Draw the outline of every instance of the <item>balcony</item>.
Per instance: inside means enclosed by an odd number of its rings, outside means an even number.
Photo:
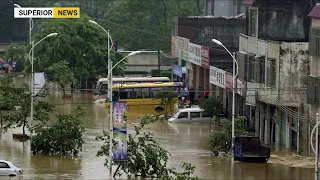
[[[261,40],[254,37],[250,36],[240,33],[239,36],[239,51],[242,51],[248,53],[253,54],[257,56],[265,56],[266,54],[267,45],[267,41]]]

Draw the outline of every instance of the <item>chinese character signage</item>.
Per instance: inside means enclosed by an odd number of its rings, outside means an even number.
[[[201,46],[193,43],[189,43],[189,50],[188,61],[191,63],[196,65],[201,66]]]
[[[241,80],[237,79],[237,93],[242,96],[243,96],[244,86],[244,85]]]
[[[182,77],[182,67],[176,64],[173,64],[172,67],[172,72],[173,74],[178,76],[181,77]]]
[[[225,71],[215,67],[211,66],[210,67],[210,77],[209,82],[212,84],[225,89],[226,87],[226,73]]]
[[[115,144],[113,147],[113,160],[116,161],[126,161],[127,159],[127,133],[122,131],[116,131],[113,133]]]
[[[188,61],[189,49],[189,39],[188,39],[181,37],[177,36],[176,43],[177,43],[176,48],[177,46],[176,52],[176,56],[186,61]]]
[[[127,112],[127,102],[119,101],[115,101],[117,102],[113,102],[113,133],[116,144],[113,149],[113,160],[116,161],[123,161],[127,160],[127,121],[126,116]]]
[[[211,68],[210,67],[209,60],[209,48],[204,46],[202,46],[201,49],[201,66],[207,69]]]
[[[233,87],[233,77],[231,73],[226,73],[226,90],[231,91],[232,91]]]
[[[172,36],[171,52],[171,56],[176,57],[177,57],[176,50],[177,49],[176,46],[176,36]]]

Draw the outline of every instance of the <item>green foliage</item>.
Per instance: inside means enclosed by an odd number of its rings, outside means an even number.
[[[30,114],[31,95],[29,87],[25,84],[18,88],[13,86],[12,80],[12,76],[8,75],[0,76],[0,110],[1,126],[5,131],[11,128],[22,127],[23,133],[24,135],[27,127],[31,132],[33,128],[29,123],[28,118]],[[34,102],[34,117],[33,121],[42,124],[49,120],[49,114],[52,110],[53,106],[46,102],[37,101],[39,102]]]
[[[31,108],[31,94],[27,85],[24,85],[20,88],[14,88],[12,96],[11,102],[14,107],[10,112],[7,117],[7,123],[4,127],[5,131],[6,130],[10,128],[22,127],[23,133],[24,135],[27,127],[30,131],[33,131],[33,127],[38,124],[31,125],[27,118],[29,117],[31,111],[30,106]],[[37,122],[38,123],[43,124],[49,120],[49,113],[53,110],[53,106],[46,102],[39,101],[35,101],[34,104],[34,115],[33,122]]]
[[[41,29],[34,37],[36,43],[41,39],[49,34],[54,32],[58,33],[58,36],[48,38],[38,44],[34,51],[35,55],[34,68],[38,71],[43,71],[55,63],[57,63],[61,60],[66,60],[74,75],[81,75],[84,77],[90,77],[98,75],[106,76],[107,62],[107,52],[108,54],[107,44],[108,40],[107,35],[100,27],[88,22],[91,18],[82,13],[80,19],[41,19]],[[124,57],[123,55],[112,50],[110,56],[114,64]],[[115,75],[123,74],[124,66],[125,63],[120,63],[113,71],[114,76]]]
[[[169,77],[170,79],[171,75],[171,71],[169,70],[160,70],[160,76],[162,77]],[[159,75],[159,70],[158,69],[155,69],[151,70],[151,76],[156,77],[158,77]]]
[[[114,40],[118,40],[120,46],[126,49],[135,50],[143,49],[150,50],[156,50],[160,49],[170,53],[171,41],[172,21],[173,17],[200,15],[200,8],[202,9],[203,5],[203,1],[178,0],[145,0],[141,1],[125,0],[120,1],[114,1],[109,7],[103,21],[101,23],[110,29],[111,34],[114,36]]]
[[[121,161],[113,162],[113,164],[118,166],[116,172],[115,170],[114,176],[121,177],[122,173],[125,173],[129,178],[133,177],[152,178],[169,179],[167,180],[183,178],[184,179],[190,179],[194,171],[194,167],[189,164],[184,164],[185,172],[179,173],[174,170],[167,167],[169,152],[160,146],[159,143],[154,140],[152,134],[149,132],[141,132],[142,129],[149,124],[157,121],[162,119],[156,116],[150,115],[146,115],[141,119],[141,123],[137,126],[134,127],[135,131],[134,135],[128,133],[128,143],[127,141],[128,149],[128,161]],[[103,135],[96,137],[96,140],[101,140],[105,143],[101,146],[101,149],[97,152],[97,156],[107,156],[105,162],[105,166],[109,166],[109,149],[110,137],[108,132],[103,131]],[[115,141],[113,139],[112,143],[115,145]],[[195,180],[198,177],[194,177]]]
[[[210,142],[212,149],[212,150],[216,155],[220,153],[218,152],[224,151],[222,152],[227,152],[229,147],[232,140],[232,121],[227,119],[221,119],[220,124],[216,123],[215,125],[216,125],[212,132],[210,136]],[[246,130],[245,121],[243,117],[239,118],[235,118],[235,136],[247,135],[249,136],[253,134],[247,131]]]
[[[177,101],[178,93],[173,91],[169,91],[167,92],[163,91],[156,94],[154,98],[160,101],[160,105],[165,108],[165,116],[168,116],[168,107],[170,110],[170,114],[172,117],[172,113],[174,109],[174,104],[178,102]]]
[[[65,96],[65,87],[73,83],[75,79],[74,80],[74,75],[71,69],[68,65],[69,65],[67,61],[61,61],[51,65],[50,67],[45,70],[47,71],[45,71],[49,81],[57,82],[61,87],[63,90],[63,96]]]
[[[2,75],[4,76],[0,76],[0,128],[2,131],[3,125],[3,123],[8,120],[8,112],[14,108],[13,102],[14,94],[14,87],[12,81],[12,77],[9,75]]]
[[[5,55],[5,58],[7,62],[15,61],[17,63],[16,66],[18,69],[15,70],[18,72],[19,72],[23,70],[24,65],[25,61],[27,63],[29,63],[27,51],[28,50],[28,46],[24,45],[10,44]]]
[[[205,111],[210,114],[211,117],[216,116],[218,114],[222,113],[223,111],[223,104],[218,101],[215,97],[209,97],[209,98],[205,100],[201,105],[200,103],[200,108],[201,108]]]
[[[78,107],[73,114],[61,114],[57,115],[57,122],[49,126],[50,127],[39,126],[35,129],[36,135],[32,137],[31,142],[31,150],[33,154],[54,155],[77,155],[82,149],[82,144],[84,143],[83,138],[83,133],[85,130],[80,119],[84,114],[83,108]]]

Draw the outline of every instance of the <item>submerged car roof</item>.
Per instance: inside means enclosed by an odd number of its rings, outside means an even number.
[[[179,110],[179,112],[199,112],[204,110],[198,107],[195,108],[187,108]]]

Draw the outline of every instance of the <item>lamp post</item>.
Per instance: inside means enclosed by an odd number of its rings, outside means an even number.
[[[316,124],[311,132],[310,139],[310,143],[311,147],[315,154],[315,180],[318,180],[318,175],[319,173],[318,168],[319,148],[319,133],[318,131],[319,127],[318,127],[320,123],[319,120],[319,113],[316,113]],[[314,148],[312,140],[313,140],[313,136],[315,129],[316,131],[316,149]]]
[[[112,70],[119,64],[124,61],[127,57],[140,53],[140,51],[136,51],[132,52],[125,57],[119,61],[113,66],[111,60],[110,55],[109,51],[110,52],[112,47],[110,47],[110,39],[112,43],[112,39],[110,35],[109,30],[108,31],[106,30],[100,25],[96,22],[92,20],[89,20],[89,22],[98,26],[99,27],[107,34],[108,38],[108,77],[107,75],[108,83],[108,94],[109,112],[109,118],[110,122],[109,127],[110,132],[109,156],[110,169],[109,175],[110,173],[110,178],[112,178],[112,160],[113,162],[112,155],[112,149],[113,143],[112,145],[113,133],[113,110],[112,91]]]
[[[31,95],[30,118],[30,126],[33,120],[33,108],[34,92],[34,48],[41,42],[46,39],[50,37],[56,36],[59,34],[57,33],[51,33],[49,34],[40,40],[35,44],[34,45],[34,41],[31,42],[32,46],[29,52],[29,59],[31,66],[31,86],[30,84]]]
[[[234,143],[235,133],[235,88],[236,78],[238,74],[238,65],[237,61],[234,56],[223,44],[223,43],[218,40],[214,39],[212,39],[212,43],[213,42],[218,45],[224,48],[229,54],[233,59],[233,89],[232,108],[232,156],[233,154]]]
[[[32,45],[32,36],[33,22],[32,18],[29,18],[29,44]],[[15,7],[20,8],[22,7],[18,4],[14,4]]]

